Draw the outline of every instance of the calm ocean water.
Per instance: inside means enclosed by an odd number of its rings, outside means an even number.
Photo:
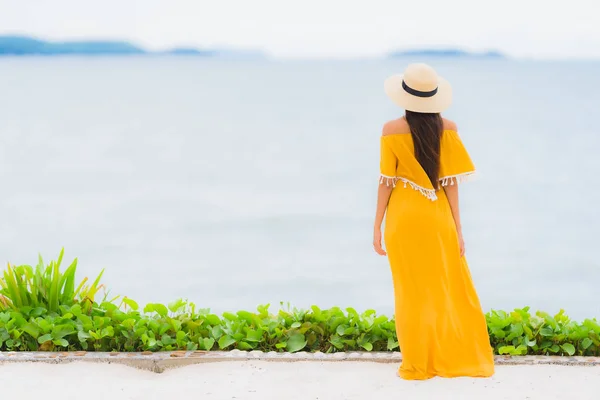
[[[124,294],[142,303],[186,297],[215,311],[253,309],[257,304],[287,302],[300,307],[338,305],[393,313],[393,294],[388,261],[375,255],[371,246],[378,168],[378,138],[383,123],[402,114],[383,94],[383,80],[412,60],[337,62],[254,62],[212,61],[190,58],[0,59],[0,260],[15,263],[35,263],[38,252],[51,260],[64,245],[67,259],[80,258],[79,277],[94,275],[106,267],[105,282],[113,294]],[[599,63],[450,60],[427,60],[454,85],[455,103],[446,116],[457,121],[462,138],[482,176],[478,181],[465,184],[461,193],[462,218],[470,268],[484,308],[509,309],[526,305],[554,313],[563,307],[575,319],[600,315],[597,286],[600,281],[599,236],[600,129],[596,113],[600,98]]]

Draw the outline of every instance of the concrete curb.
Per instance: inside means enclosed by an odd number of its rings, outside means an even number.
[[[330,362],[353,361],[385,363],[400,363],[402,357],[400,352],[367,352],[335,353],[327,354],[319,352],[313,353],[300,352],[296,353],[285,353],[253,351],[248,352],[235,350],[230,352],[213,351],[209,352],[201,351],[188,351],[128,353],[84,352],[0,352],[0,365],[14,363],[37,362],[56,364],[73,362],[112,363],[125,365],[162,374],[166,370],[194,364],[229,361],[246,361],[250,360],[280,362]],[[495,356],[495,365],[555,365],[600,367],[600,357],[529,356]]]

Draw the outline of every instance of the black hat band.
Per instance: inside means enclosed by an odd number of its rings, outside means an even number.
[[[422,91],[416,90],[408,86],[403,79],[402,84],[402,86],[405,91],[410,94],[419,97],[425,98],[434,96],[437,92],[438,90],[437,86],[434,90],[426,92]]]

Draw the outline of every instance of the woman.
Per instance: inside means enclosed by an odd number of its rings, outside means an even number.
[[[464,256],[465,248],[461,227],[458,199],[458,184],[473,174],[475,168],[458,135],[456,125],[439,114],[451,104],[451,88],[448,82],[438,76],[432,68],[424,64],[410,64],[403,75],[390,76],[385,83],[386,94],[398,105],[407,111],[403,117],[385,124],[381,139],[380,178],[374,232],[374,248],[378,254],[388,256],[392,272],[395,297],[395,322],[402,360],[398,375],[405,379],[427,379],[435,376],[448,377],[466,376],[488,377],[494,374],[493,354],[489,339],[485,318]],[[381,244],[381,225],[385,214],[385,251]]]

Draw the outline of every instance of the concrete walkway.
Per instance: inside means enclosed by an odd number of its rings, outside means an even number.
[[[234,351],[187,351],[128,353],[111,353],[78,351],[74,352],[0,352],[0,365],[24,362],[59,364],[83,361],[94,363],[120,364],[159,373],[174,368],[198,364],[234,361],[266,361],[279,363],[308,361],[313,362],[347,362],[352,361],[378,363],[387,363],[399,365],[402,359],[401,352],[342,352],[326,354],[320,352],[310,353],[302,352],[292,353],[232,350]],[[588,367],[593,366],[600,366],[600,357],[594,357],[537,356],[495,356],[495,365],[555,365]]]
[[[2,399],[39,399],[48,398],[97,400],[210,399],[339,400],[399,399],[412,400],[473,399],[482,400],[513,399],[517,400],[536,399],[544,400],[559,399],[585,400],[598,399],[600,391],[600,366],[528,365],[498,365],[495,376],[487,379],[457,378],[450,379],[436,378],[426,381],[404,381],[396,377],[397,363],[345,361],[341,362],[312,361],[278,362],[259,360],[203,363],[167,370],[160,374],[121,365],[77,361],[55,365],[47,363],[11,362],[0,365],[0,383]]]

